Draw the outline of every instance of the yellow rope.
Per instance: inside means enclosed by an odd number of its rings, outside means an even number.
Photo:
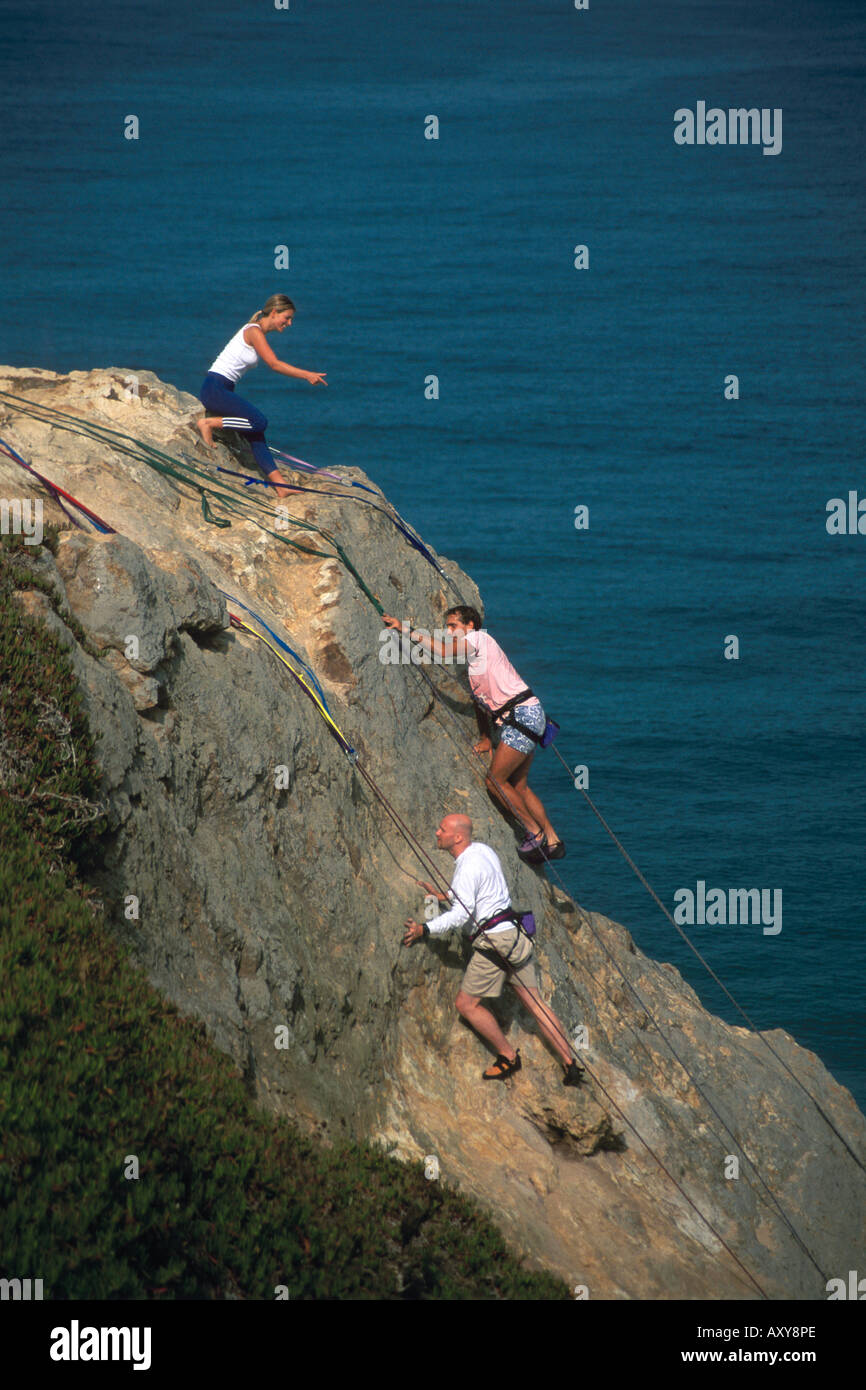
[[[347,748],[351,748],[351,743],[342,732],[328,711],[315,691],[305,678],[268,638],[257,632],[251,627],[234,615],[232,615],[233,625],[242,629],[257,640],[266,645],[291,673],[294,677],[304,688],[317,707],[323,718],[337,735]]]

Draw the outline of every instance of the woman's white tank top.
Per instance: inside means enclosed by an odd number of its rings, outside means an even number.
[[[237,332],[219,354],[209,370],[222,376],[234,383],[249,369],[257,365],[259,357],[256,351],[245,342],[243,335],[246,328],[257,324],[247,323]]]

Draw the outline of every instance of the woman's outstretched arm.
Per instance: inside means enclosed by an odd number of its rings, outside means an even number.
[[[312,384],[327,384],[325,378],[327,374],[323,373],[310,372],[285,363],[278,359],[268,343],[263,330],[256,325],[247,329],[244,336],[249,345],[254,348],[261,360],[272,369],[278,373],[305,380]],[[249,338],[245,337],[248,332]]]

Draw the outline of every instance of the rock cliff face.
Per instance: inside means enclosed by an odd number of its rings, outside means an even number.
[[[488,798],[468,750],[475,729],[468,692],[447,667],[424,667],[442,702],[414,667],[380,662],[381,618],[358,583],[320,533],[284,531],[327,554],[295,551],[251,520],[210,505],[231,527],[208,525],[197,493],[114,446],[60,426],[93,421],[212,473],[215,488],[243,488],[215,470],[242,466],[224,445],[208,453],[191,427],[201,406],[147,372],[137,372],[138,395],[123,371],[53,372],[2,368],[0,390],[70,416],[34,419],[0,396],[0,435],[38,470],[100,514],[119,534],[67,529],[55,562],[45,550],[33,558],[101,654],[94,660],[38,592],[19,596],[69,645],[97,741],[110,826],[96,880],[110,919],[154,984],[183,1010],[204,1020],[217,1045],[231,1055],[263,1105],[321,1135],[371,1139],[405,1158],[436,1154],[443,1179],[481,1199],[517,1248],[598,1298],[757,1298],[759,1288],[772,1297],[825,1298],[825,1281],[855,1266],[864,1246],[864,1173],[760,1037],[710,1016],[674,969],[644,957],[623,927],[580,909],[538,871],[519,863],[512,831]],[[568,1028],[586,1027],[592,1080],[578,1091],[561,1088],[559,1066],[513,998],[498,1007],[524,1057],[524,1070],[505,1085],[480,1082],[486,1052],[453,1011],[462,953],[455,938],[409,950],[399,944],[404,918],[422,915],[421,867],[306,695],[268,647],[230,624],[228,610],[252,620],[220,590],[253,609],[314,668],[336,721],[398,813],[450,877],[452,861],[435,850],[432,832],[445,811],[465,811],[502,860],[515,902],[536,912],[541,989]],[[385,608],[434,629],[457,598],[482,607],[473,582],[446,559],[433,567],[380,509],[355,503],[348,488],[299,474],[292,478],[321,491],[292,494],[286,514],[331,533]],[[813,1056],[777,1030],[769,1040],[865,1163],[866,1125],[850,1096]],[[39,483],[0,455],[0,497],[43,499],[45,520],[67,521]],[[624,983],[623,974],[670,1038],[703,1097]],[[815,1261],[811,1262],[780,1215],[769,1189]],[[740,1156],[740,1177],[726,1177],[726,1155]],[[350,468],[343,479],[370,482]]]

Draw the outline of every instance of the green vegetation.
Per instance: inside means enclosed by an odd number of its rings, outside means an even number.
[[[424,1178],[420,1165],[407,1166],[360,1145],[320,1148],[253,1107],[229,1060],[209,1044],[202,1026],[180,1017],[129,963],[79,876],[104,827],[97,800],[100,774],[67,653],[43,625],[25,617],[11,597],[12,589],[54,590],[39,576],[35,548],[4,536],[0,553],[0,1011],[0,1273],[7,1277],[42,1278],[46,1298],[274,1298],[280,1284],[292,1298],[568,1298],[568,1289],[551,1275],[528,1273],[507,1250],[500,1234],[472,1203]],[[128,1155],[139,1157],[139,1180],[123,1176]]]

